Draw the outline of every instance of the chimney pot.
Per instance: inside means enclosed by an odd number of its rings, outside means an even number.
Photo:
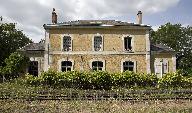
[[[138,24],[142,24],[142,12],[140,11],[139,10],[137,14]]]
[[[52,22],[53,24],[57,24],[57,15],[55,11],[55,8],[53,8],[52,15]]]

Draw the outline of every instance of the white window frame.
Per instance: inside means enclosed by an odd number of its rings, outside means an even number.
[[[133,52],[134,50],[134,40],[135,36],[134,35],[126,34],[128,35],[123,35],[122,38],[123,42],[122,40],[123,47],[122,50],[126,52]],[[126,37],[131,37],[131,45],[132,49],[128,51],[129,50],[125,50],[125,43],[124,45],[125,38],[128,38]]]
[[[96,58],[95,59],[91,59],[89,64],[91,71],[92,69],[92,62],[97,61],[103,62],[103,66],[102,71],[105,71],[106,67],[105,68],[106,64],[106,61],[104,59]]]
[[[72,62],[71,71],[75,70],[74,69],[74,60],[70,59],[67,59],[63,58],[59,60],[58,63],[58,71],[61,72],[62,72],[62,68],[61,65],[62,61],[68,61]]]
[[[92,37],[92,51],[93,51],[97,52],[105,50],[104,49],[104,39],[102,35],[98,33],[96,34]],[[102,38],[102,42],[101,49],[98,51],[95,51],[94,45],[94,41],[95,37],[101,37]]]
[[[61,35],[61,51],[62,51],[66,52],[73,51],[73,37],[72,36],[68,34],[63,34],[65,35]],[[70,37],[71,39],[71,49],[68,51],[64,51],[63,44],[64,43],[63,40],[64,37]]]
[[[123,59],[121,62],[121,72],[125,72],[124,71],[123,63],[129,61],[134,63],[134,65],[133,72],[137,72],[137,64],[136,60],[125,58],[127,59]]]

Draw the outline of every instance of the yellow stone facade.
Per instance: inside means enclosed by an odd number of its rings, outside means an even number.
[[[59,64],[61,59],[66,59],[74,61],[73,70],[84,70],[86,71],[91,70],[90,63],[93,59],[101,59],[105,61],[105,70],[111,72],[121,72],[122,70],[122,61],[125,60],[135,61],[136,64],[135,69],[136,72],[142,72],[147,73],[146,68],[147,68],[146,53],[147,55],[146,46],[146,30],[129,30],[119,29],[121,30],[113,29],[84,29],[56,30],[54,29],[49,31],[49,43],[50,45],[49,49],[51,57],[51,59],[50,68],[51,68],[58,71],[60,70]],[[93,48],[93,40],[94,36],[98,34],[103,37],[103,51],[94,52],[92,48]],[[62,39],[65,35],[69,35],[72,39],[72,51],[66,52],[62,51],[62,47],[61,49],[62,43]],[[133,39],[132,45],[133,47],[133,51],[131,52],[126,52],[123,48],[124,41],[123,39],[127,36],[131,36]]]

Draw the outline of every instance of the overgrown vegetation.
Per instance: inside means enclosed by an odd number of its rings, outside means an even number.
[[[5,65],[2,67],[0,67],[0,79],[7,80],[13,79],[18,77],[24,73],[24,69],[25,70],[28,63],[28,58],[23,55],[16,52],[12,53],[9,57],[5,59]]]
[[[40,85],[44,86],[59,87],[69,88],[90,89],[105,89],[109,90],[110,89],[122,87],[127,88],[131,88],[135,87],[140,88],[154,87],[165,88],[173,88],[177,87],[184,88],[191,88],[192,86],[192,77],[189,77],[183,76],[183,74],[179,72],[173,73],[169,73],[164,75],[162,79],[158,79],[156,75],[152,74],[141,74],[128,71],[121,73],[113,73],[111,74],[107,72],[102,71],[86,72],[71,71],[65,72],[56,72],[52,70],[49,70],[49,71],[41,73],[40,77],[35,77],[31,75],[26,75],[26,82],[27,84],[39,86]]]

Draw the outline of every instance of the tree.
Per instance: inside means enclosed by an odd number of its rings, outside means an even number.
[[[159,43],[167,45],[167,46],[172,48],[177,54],[176,53],[177,63],[177,68],[180,69],[187,69],[192,68],[192,33],[192,27],[188,26],[183,28],[181,24],[175,24],[167,23],[167,24],[160,26],[158,30],[156,31],[152,31],[151,38],[152,43]]]
[[[4,66],[5,65],[4,60],[9,57],[10,54],[14,52],[18,49],[26,45],[27,44],[33,42],[23,34],[22,31],[19,30],[14,27],[16,27],[15,24],[11,23],[6,23],[4,24],[0,24],[0,66]]]
[[[23,55],[16,52],[12,53],[9,57],[5,59],[5,65],[4,67],[0,67],[0,71],[1,71],[0,75],[7,79],[14,78],[18,77],[20,74],[24,73],[25,70],[27,65],[28,65],[28,63],[29,59]]]

